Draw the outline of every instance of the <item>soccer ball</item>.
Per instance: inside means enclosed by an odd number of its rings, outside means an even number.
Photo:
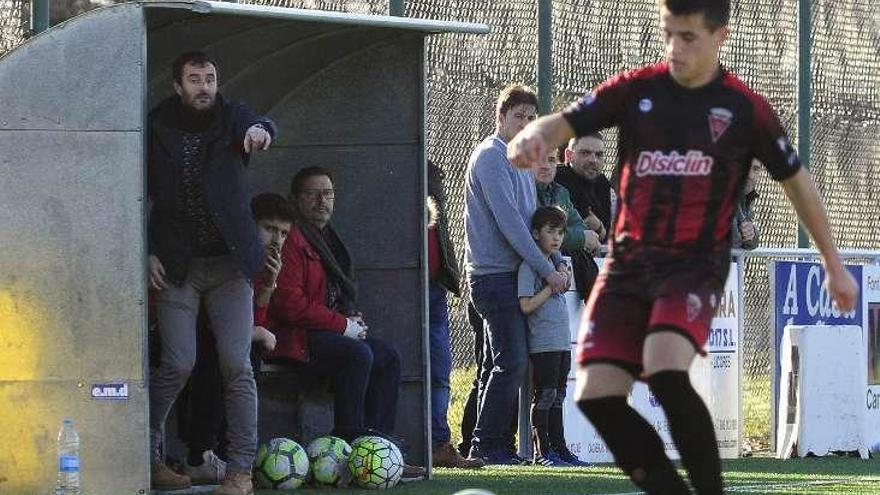
[[[363,436],[356,439],[352,444],[352,452],[348,462],[348,466],[353,482],[362,488],[375,489],[393,488],[399,482],[403,472],[403,460],[402,455],[398,447],[388,440],[377,436]]]
[[[347,485],[350,480],[350,476],[347,464],[352,448],[348,443],[339,438],[330,436],[316,438],[307,446],[306,451],[310,463],[311,475],[315,482],[320,485],[341,486]]]
[[[276,438],[261,446],[257,454],[255,476],[258,486],[262,488],[275,489],[294,489],[300,486],[306,479],[309,471],[309,461],[305,450],[295,441],[285,438]]]

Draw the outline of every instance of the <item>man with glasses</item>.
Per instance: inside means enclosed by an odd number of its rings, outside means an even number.
[[[600,241],[605,241],[612,219],[612,205],[615,199],[615,195],[608,180],[603,173],[604,163],[604,146],[602,135],[598,132],[583,137],[571,139],[565,151],[565,164],[558,166],[555,180],[570,192],[572,202],[584,220],[587,228],[596,232]]]
[[[267,361],[289,363],[299,368],[301,377],[319,382],[329,381],[334,397],[334,435],[350,440],[370,430],[385,434],[392,434],[395,426],[401,373],[401,359],[397,350],[387,343],[368,335],[369,327],[357,304],[357,291],[351,258],[347,249],[330,222],[334,209],[336,193],[331,173],[320,167],[309,167],[298,172],[292,181],[289,198],[297,213],[297,221],[282,249],[282,266],[268,310],[268,327],[278,337],[275,351]],[[426,470],[413,466],[404,466],[403,480],[423,479]]]

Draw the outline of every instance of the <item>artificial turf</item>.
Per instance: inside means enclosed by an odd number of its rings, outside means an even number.
[[[778,494],[817,495],[821,494],[880,495],[880,459],[866,460],[834,456],[830,457],[783,460],[766,457],[757,457],[725,461],[723,465],[726,492],[745,494]],[[549,468],[529,466],[503,467],[492,467],[474,471],[437,469],[433,480],[402,485],[390,490],[397,495],[449,495],[466,488],[480,488],[498,495],[536,495],[547,494],[570,495],[635,495],[639,491],[617,469],[608,464],[584,468]],[[297,493],[326,493],[332,491],[343,493],[367,493],[367,490],[300,488]],[[258,490],[257,495],[291,493],[271,490]]]

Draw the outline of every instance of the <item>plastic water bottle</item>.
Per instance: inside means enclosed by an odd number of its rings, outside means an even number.
[[[63,420],[63,424],[58,436],[58,453],[59,467],[57,484],[55,491],[55,495],[81,495],[79,472],[80,474],[80,448],[79,437],[75,429],[73,419],[67,418]]]

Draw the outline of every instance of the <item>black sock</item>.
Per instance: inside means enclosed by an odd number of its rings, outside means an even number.
[[[535,450],[535,457],[546,455],[550,448],[548,421],[548,409],[539,409],[533,406],[531,412],[531,418],[533,430],[533,438]]]
[[[700,495],[719,495],[723,493],[719,453],[712,418],[703,401],[692,386],[687,371],[661,371],[650,376],[647,380],[653,393],[661,404],[668,420],[671,434],[696,493]]]
[[[194,467],[202,465],[204,462],[203,454],[206,450],[198,449],[193,450],[189,450],[187,457],[187,462],[189,465]]]
[[[690,495],[689,489],[677,472],[665,453],[663,443],[657,434],[642,416],[628,405],[624,396],[614,396],[578,401],[578,406],[600,434],[613,455],[616,463],[630,478],[636,485],[650,495]]]
[[[567,446],[564,434],[563,417],[563,409],[560,405],[558,408],[554,402],[554,406],[549,410],[548,417],[548,421],[550,441],[550,445],[553,450],[558,453],[567,450]]]

